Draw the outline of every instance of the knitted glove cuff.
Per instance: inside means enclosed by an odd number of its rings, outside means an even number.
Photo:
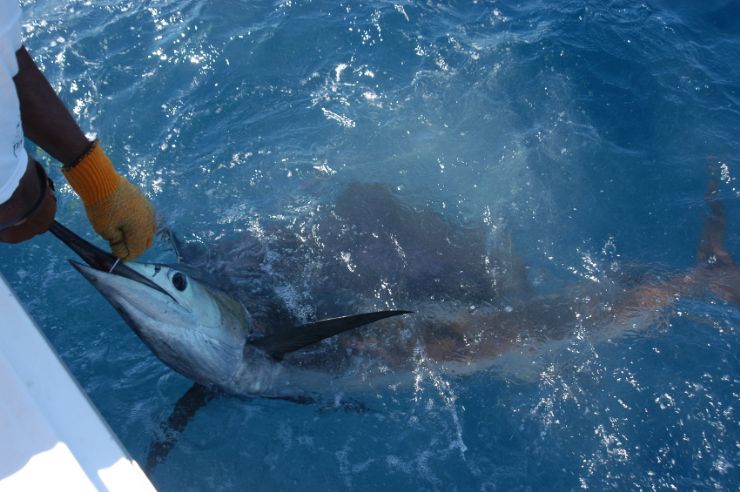
[[[74,166],[61,169],[71,186],[79,195],[85,204],[91,204],[113,193],[119,185],[122,178],[115,170],[112,163],[102,149],[96,140],[88,152]]]

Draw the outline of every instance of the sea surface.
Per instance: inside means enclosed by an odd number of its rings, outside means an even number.
[[[214,244],[268,222],[298,229],[350,183],[384,183],[410,207],[431,209],[457,224],[479,224],[495,244],[504,244],[522,258],[533,293],[556,294],[577,285],[596,286],[614,272],[635,266],[670,277],[694,269],[707,210],[704,195],[712,178],[727,212],[726,250],[740,262],[740,2],[729,0],[415,2],[411,1],[92,1],[24,0],[24,37],[28,49],[87,133],[97,136],[117,166],[153,200],[161,224],[204,244]],[[365,411],[267,400],[218,398],[196,414],[170,455],[150,476],[160,491],[245,490],[364,491],[387,490],[737,490],[740,485],[740,307],[718,296],[686,295],[659,315],[607,339],[593,339],[574,326],[559,346],[535,353],[522,365],[459,377],[420,367],[413,389],[368,394]],[[67,262],[73,254],[48,234],[19,246],[0,245],[0,269],[134,459],[144,462],[151,442],[189,382],[159,362],[108,304]],[[58,185],[58,220],[99,245],[80,204],[53,162],[37,150]],[[159,240],[143,259],[173,262],[173,252]],[[311,308],[299,285],[281,285],[294,306]],[[385,297],[393,297],[393,283],[384,286]]]

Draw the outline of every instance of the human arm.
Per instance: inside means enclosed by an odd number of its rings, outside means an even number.
[[[123,259],[133,259],[145,251],[151,244],[156,227],[153,207],[140,191],[115,171],[114,167],[97,142],[90,142],[86,137],[33,60],[24,46],[16,52],[19,70],[14,79],[20,103],[21,118],[25,135],[52,156],[63,164],[63,172],[72,187],[81,197],[89,220],[97,232],[108,241],[114,254]]]
[[[37,145],[66,167],[72,165],[87,151],[91,144],[48,82],[31,57],[25,47],[21,47],[16,53],[19,70],[14,79],[20,103],[21,115],[24,134]]]

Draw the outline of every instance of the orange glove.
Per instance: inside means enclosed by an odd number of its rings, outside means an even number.
[[[88,219],[97,233],[109,242],[113,254],[122,259],[131,260],[139,256],[151,246],[156,227],[153,206],[140,190],[116,172],[110,160],[105,154],[96,140],[88,151],[75,165],[61,169],[72,188],[78,193],[84,204]]]

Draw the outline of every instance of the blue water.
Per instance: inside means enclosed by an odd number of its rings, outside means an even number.
[[[538,292],[551,294],[577,282],[590,283],[631,264],[672,275],[693,268],[705,214],[704,193],[713,168],[719,171],[719,193],[727,209],[727,249],[740,260],[740,4],[733,1],[646,1],[390,2],[264,1],[70,2],[24,0],[26,45],[87,132],[97,134],[119,168],[152,197],[162,223],[212,245],[256,223],[275,220],[297,228],[348,182],[388,183],[412,206],[429,206],[460,224],[485,224],[493,242],[510,244],[529,266],[528,278]],[[737,490],[739,483],[740,309],[712,297],[682,299],[662,319],[604,342],[573,334],[559,349],[533,355],[526,368],[483,372],[462,378],[433,372],[421,374],[417,388],[368,396],[371,412],[357,413],[273,401],[217,399],[195,417],[166,462],[150,477],[160,490]],[[1,246],[0,268],[134,458],[144,462],[148,446],[189,382],[160,363],[97,292],[65,262],[72,254],[47,235],[20,246]],[[58,219],[94,241],[79,202],[50,161],[60,191]],[[172,261],[172,253],[160,242],[145,256],[149,260]]]

